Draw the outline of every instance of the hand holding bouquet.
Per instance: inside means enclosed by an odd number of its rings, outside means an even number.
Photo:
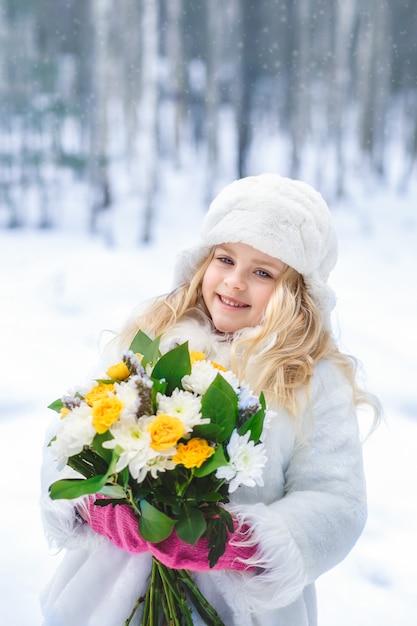
[[[87,389],[81,389],[54,402],[49,406],[61,414],[60,428],[50,445],[61,467],[68,465],[82,476],[57,481],[50,486],[51,499],[71,499],[90,494],[99,494],[94,506],[111,506],[128,505],[136,516],[138,533],[160,555],[162,546],[169,546],[179,539],[190,546],[199,546],[204,539],[207,549],[207,569],[215,566],[226,550],[228,535],[234,531],[233,519],[224,507],[231,493],[242,484],[249,486],[262,485],[262,473],[266,460],[262,437],[266,409],[263,395],[255,397],[246,385],[223,367],[206,359],[204,354],[190,351],[186,342],[161,356],[158,337],[154,341],[140,330],[120,362],[112,366]],[[158,625],[161,609],[168,624],[194,624],[187,597],[207,624],[222,625],[221,620],[199,591],[189,572],[184,569],[171,569],[154,557],[149,588],[145,598],[138,601],[144,603],[142,624]]]

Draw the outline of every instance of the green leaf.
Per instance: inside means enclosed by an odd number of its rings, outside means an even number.
[[[228,537],[228,531],[233,533],[234,527],[232,517],[225,509],[219,509],[219,517],[211,518],[208,525],[208,533],[209,557],[209,562],[211,569],[216,564],[225,551]]]
[[[250,431],[250,439],[257,443],[259,442],[262,433],[265,413],[263,407],[252,416],[240,427],[238,431],[239,435],[243,436],[246,432]]]
[[[125,489],[128,485],[130,477],[129,469],[130,468],[126,467],[118,473],[118,483]]]
[[[220,444],[216,449],[213,455],[198,468],[194,469],[194,475],[199,478],[206,476],[216,471],[219,467],[227,465],[228,461],[225,456],[223,448]]]
[[[100,494],[113,499],[126,499],[126,493],[124,489],[119,485],[109,485],[105,484],[100,490]]]
[[[151,378],[157,380],[167,380],[167,387],[166,392],[170,396],[175,388],[182,389],[182,378],[191,372],[191,364],[188,346],[188,341],[163,355],[156,364],[152,372]]]
[[[160,336],[153,340],[140,329],[136,334],[130,345],[129,349],[136,354],[142,354],[142,364],[145,368],[148,363],[153,364],[160,356],[159,346],[160,340]]]
[[[112,450],[112,457],[106,473],[95,475],[85,479],[66,479],[55,481],[49,488],[51,499],[73,499],[83,495],[94,494],[100,492],[110,477],[115,471],[116,464],[120,454],[119,450]]]
[[[222,439],[221,434],[222,436],[223,429],[220,425],[212,423],[204,424],[194,427],[193,432],[193,436],[205,439],[209,441],[216,442],[220,441]]]
[[[85,447],[81,452],[69,458],[67,464],[69,466],[86,478],[90,478],[99,475],[107,473],[109,462],[105,460],[93,450]]]
[[[147,541],[154,543],[157,543],[169,537],[176,523],[176,522],[153,506],[146,500],[140,500],[139,505],[141,513],[139,520],[138,527],[140,535]]]
[[[222,442],[230,438],[231,434],[237,423],[238,409],[238,399],[236,394],[231,385],[219,373],[202,398],[202,417],[210,419],[211,423],[218,425],[222,430],[217,441]]]
[[[207,524],[204,516],[200,509],[187,505],[183,506],[180,517],[175,526],[176,533],[180,539],[189,544],[195,545],[198,540],[204,533],[207,527]]]
[[[102,444],[106,441],[113,439],[113,437],[110,432],[111,431],[107,431],[101,434],[97,433],[94,438],[92,443],[92,447],[109,465],[113,457],[113,450],[106,448],[104,448]]]
[[[64,407],[64,403],[63,403],[62,399],[57,399],[49,405],[46,407],[57,412],[58,413],[60,413],[62,408]]]
[[[50,486],[49,490],[51,499],[73,499],[85,495],[98,493],[105,484],[107,480],[107,475],[99,475],[88,479],[64,479],[56,481]]]

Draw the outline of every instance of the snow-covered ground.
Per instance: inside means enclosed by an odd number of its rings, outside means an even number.
[[[153,246],[139,248],[132,233],[129,210],[118,215],[116,245],[110,249],[99,240],[80,235],[78,230],[8,232],[0,229],[0,352],[1,356],[0,399],[0,473],[2,499],[0,523],[0,623],[10,626],[40,626],[39,593],[54,570],[60,557],[50,553],[43,537],[38,508],[41,447],[50,415],[45,407],[71,385],[81,381],[96,363],[102,329],[118,329],[137,303],[170,287],[174,252],[193,238],[199,227],[197,180],[192,187],[174,179],[158,219]],[[361,539],[345,561],[318,581],[320,626],[415,626],[417,622],[417,398],[415,381],[417,377],[417,300],[415,286],[417,263],[417,242],[416,191],[401,199],[381,188],[367,197],[360,197],[334,209],[340,241],[340,261],[330,280],[339,298],[335,323],[344,349],[364,362],[369,387],[381,397],[387,421],[363,444],[369,491],[369,521]],[[369,417],[364,414],[364,433],[369,425]]]

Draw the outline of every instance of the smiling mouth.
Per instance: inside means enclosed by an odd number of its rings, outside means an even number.
[[[221,302],[221,303],[234,308],[248,308],[249,306],[248,304],[242,303],[237,301],[233,299],[230,299],[219,294],[218,297]]]

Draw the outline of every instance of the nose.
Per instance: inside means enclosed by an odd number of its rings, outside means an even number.
[[[231,289],[242,291],[246,290],[246,281],[242,271],[236,266],[231,268],[225,277],[224,280],[226,286]]]

